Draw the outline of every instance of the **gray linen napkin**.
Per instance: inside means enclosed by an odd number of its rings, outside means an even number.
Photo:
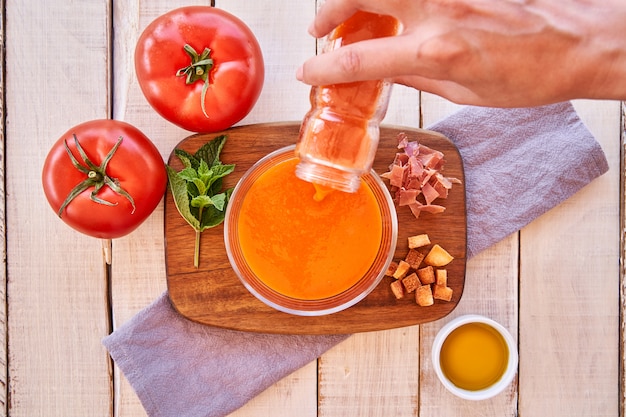
[[[531,221],[566,199],[592,180],[608,170],[608,164],[601,148],[576,113],[570,101],[542,107],[518,109],[498,109],[475,107],[466,107],[427,128],[441,133],[451,139],[459,149],[464,165],[466,177],[467,233],[468,259],[526,225]]]
[[[174,311],[166,293],[102,341],[112,357],[134,388],[150,417],[214,417],[226,415],[240,407],[275,382],[320,356],[325,351],[345,339],[349,335],[281,335],[250,333],[220,329],[191,322]],[[444,134],[456,143],[464,162],[468,225],[468,258],[523,227],[535,218],[569,197],[592,180],[608,170],[608,164],[600,146],[578,117],[570,102],[530,109],[499,109],[466,107],[428,128]]]

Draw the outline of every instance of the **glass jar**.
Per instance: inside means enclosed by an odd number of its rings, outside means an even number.
[[[327,187],[347,192],[355,192],[360,185],[361,176],[370,171],[377,150],[379,139],[379,126],[386,113],[390,96],[392,83],[386,80],[371,80],[339,84],[320,86],[312,86],[310,94],[311,108],[303,119],[296,148],[296,155],[301,159],[296,168],[296,175],[301,179]],[[399,22],[393,17],[359,11],[335,29],[328,35],[323,52],[330,51],[349,44],[364,40],[397,35]]]

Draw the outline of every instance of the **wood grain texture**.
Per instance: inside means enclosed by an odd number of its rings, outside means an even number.
[[[370,333],[358,333],[328,352],[319,359],[318,416],[334,416],[357,415],[364,417],[378,415],[397,415],[402,416],[419,415],[419,409],[414,406],[419,387],[419,377],[421,361],[417,356],[421,343],[419,336],[420,324],[397,329],[387,330]],[[384,120],[384,124],[419,128],[421,125],[421,92],[411,88],[395,85],[392,91],[388,110]],[[376,379],[373,383],[371,377]]]
[[[300,62],[315,52],[315,40],[303,32],[294,31],[294,27],[305,27],[315,11],[312,2],[310,9],[300,3],[283,0],[273,2],[271,6],[263,2],[252,3],[244,0],[215,1],[216,6],[234,14],[245,22],[255,34],[261,46],[266,64],[266,77],[262,93],[255,107],[240,124],[301,118],[308,107],[308,87],[295,80],[295,71]],[[135,79],[133,56],[135,43],[141,32],[152,20],[172,9],[190,4],[182,0],[135,0],[114,3],[114,42],[113,46],[115,83],[114,88],[114,117],[134,123],[157,144],[165,160],[176,144],[190,134],[162,119],[150,107],[143,96]],[[114,323],[116,327],[127,321],[166,289],[163,237],[163,204],[144,225],[130,236],[114,243],[114,252],[112,286]],[[275,404],[282,404],[281,408],[291,415],[315,415],[316,370],[309,367],[297,371],[233,414],[241,417],[271,415]],[[115,376],[116,394],[115,409],[120,417],[146,415],[136,395],[122,374],[116,369]],[[194,3],[208,5],[213,2],[207,0]]]
[[[6,46],[6,155],[6,193],[11,196],[7,201],[7,252],[9,337],[8,342],[9,416],[111,416],[112,397],[108,354],[99,341],[109,332],[108,324],[106,276],[100,241],[81,235],[65,225],[49,207],[41,190],[40,173],[44,158],[54,142],[71,127],[86,120],[109,117],[109,2],[101,0],[83,1],[78,9],[73,1],[39,2],[13,2],[5,5],[6,35],[9,40]],[[36,76],[25,76],[24,68],[32,68],[34,54],[43,72]]]
[[[112,56],[113,60],[112,70],[114,83],[112,87],[113,95],[112,115],[114,119],[123,120],[134,125],[150,138],[164,156],[171,143],[186,135],[186,132],[162,119],[148,104],[141,92],[136,79],[134,65],[134,51],[136,42],[142,31],[150,22],[160,15],[176,7],[187,4],[181,0],[158,1],[148,1],[134,0],[112,2],[113,12],[112,26],[113,30]],[[166,290],[164,275],[163,245],[160,224],[163,214],[162,203],[145,222],[130,235],[113,241],[112,248],[112,260],[110,281],[112,330],[122,325]],[[145,417],[146,413],[133,389],[116,365],[113,370],[113,384],[115,388],[113,407],[117,416]]]
[[[309,106],[308,99],[309,87],[295,80],[295,71],[304,60],[315,53],[316,41],[304,31],[315,14],[315,4],[313,0],[300,1],[280,0],[269,2],[251,2],[247,0],[216,0],[216,6],[223,8],[244,20],[255,34],[262,48],[266,67],[266,72],[263,90],[255,107],[248,116],[241,121],[240,125],[302,119]],[[232,414],[232,417],[275,417],[278,411],[287,416],[313,417],[317,415],[317,376],[316,360],[288,376],[263,392],[263,394]]]
[[[8,414],[7,391],[8,387],[7,372],[7,307],[6,288],[7,281],[6,270],[6,209],[5,175],[4,164],[0,168],[0,252],[3,267],[0,273],[0,417],[4,417]],[[5,41],[4,12],[4,1],[0,0],[0,56],[2,59],[0,75],[0,160],[5,161],[5,99],[4,78],[5,70],[4,49]]]
[[[626,346],[626,316],[624,313],[626,309],[626,214],[626,166],[625,162],[626,148],[626,102],[622,100],[621,105],[620,136],[621,136],[620,159],[620,175],[619,206],[620,214],[619,218],[620,224],[619,228],[620,232],[620,300],[619,310],[620,308],[619,345],[623,347]],[[619,362],[619,415],[624,416],[626,412],[626,349],[621,348]]]
[[[610,172],[536,222],[468,261],[463,297],[453,312],[438,321],[395,329],[355,334],[306,366],[273,385],[229,417],[406,416],[424,417],[475,416],[624,416],[626,384],[624,380],[624,227],[623,148],[626,135],[622,102],[575,102],[577,110],[603,146],[611,165]],[[51,143],[71,126],[90,119],[112,117],[133,123],[155,141],[165,160],[177,143],[191,134],[159,118],[143,98],[136,83],[132,59],[137,36],[151,20],[173,8],[190,4],[183,0],[168,0],[9,2],[0,0],[6,57],[2,93],[6,122],[0,154],[5,163],[4,213],[0,202],[0,247],[7,274],[0,273],[0,337],[2,333],[2,306],[6,300],[7,339],[0,339],[0,416],[98,416],[137,417],[147,415],[120,370],[112,370],[101,340],[109,331],[107,275],[99,241],[78,234],[60,222],[44,200],[38,173]],[[433,336],[447,321],[468,311],[492,316],[518,335],[521,362],[518,379],[504,394],[486,402],[470,403],[455,399],[444,390],[431,371],[430,350]],[[217,6],[232,12],[247,22],[258,37],[266,59],[266,84],[257,106],[240,125],[301,119],[308,107],[308,87],[294,79],[297,66],[316,52],[315,40],[305,32],[317,8],[316,0],[257,2],[246,0],[216,0]],[[152,217],[130,236],[114,241],[111,286],[113,328],[125,323],[166,289],[165,252],[163,241],[164,203]],[[460,106],[405,87],[395,86],[385,124],[425,128]],[[45,66],[45,75],[25,76],[25,69],[32,68],[34,56]],[[210,4],[211,0],[200,0],[194,4]]]
[[[397,209],[399,229],[395,259],[404,259],[408,251],[407,237],[426,232],[433,243],[438,243],[454,256],[454,261],[447,266],[450,287],[454,290],[452,302],[437,301],[432,307],[420,307],[409,297],[396,301],[389,287],[392,278],[386,277],[370,295],[351,308],[327,316],[305,317],[283,313],[265,305],[247,292],[231,268],[225,251],[223,238],[224,230],[223,225],[204,231],[202,236],[199,269],[193,268],[194,232],[181,217],[175,207],[169,191],[166,199],[165,218],[166,262],[169,295],[173,305],[183,316],[202,323],[241,330],[283,333],[351,333],[401,327],[435,320],[444,316],[454,309],[462,295],[465,270],[466,228],[464,177],[460,155],[452,143],[440,134],[416,129],[383,127],[381,131],[381,143],[374,164],[374,170],[381,173],[386,171],[394,159],[398,133],[406,132],[411,139],[443,152],[446,158],[445,175],[457,178],[463,183],[454,186],[447,199],[439,201],[446,206],[446,212],[436,215],[423,213],[417,221],[407,207]],[[236,171],[225,180],[224,187],[232,187],[241,175],[261,157],[281,147],[295,143],[300,123],[278,123],[242,126],[224,132],[228,137],[220,158],[225,163],[236,163]],[[196,135],[182,142],[176,147],[192,153],[221,132],[209,135]],[[174,155],[168,163],[177,170],[182,169],[182,165]]]
[[[419,417],[466,417],[490,415],[499,416],[517,416],[517,388],[516,381],[502,394],[491,399],[475,402],[461,400],[448,392],[439,381],[434,373],[430,357],[432,344],[437,333],[448,321],[465,314],[480,314],[496,320],[508,329],[515,337],[517,333],[518,311],[519,241],[518,233],[514,233],[499,243],[478,254],[467,262],[466,285],[463,298],[453,313],[442,320],[420,326],[420,359],[421,357],[419,396]],[[461,107],[431,94],[423,94],[423,105],[424,125],[428,126],[457,110]]]
[[[320,358],[321,379],[320,377],[319,417],[352,415],[357,416],[417,416],[419,409],[419,396],[418,385],[419,373],[415,369],[420,367],[422,359],[419,353],[419,325],[388,330],[355,334]]]
[[[421,347],[420,356],[422,360],[420,371],[420,417],[474,417],[487,415],[500,416],[517,416],[517,388],[516,379],[502,394],[490,399],[476,402],[459,399],[445,389],[435,375],[431,359],[431,348],[436,334],[447,321],[465,314],[479,314],[494,319],[508,329],[516,340],[517,338],[518,286],[518,234],[513,234],[502,241],[487,249],[468,261],[466,277],[466,289],[462,300],[453,314],[441,321],[421,326]]]
[[[619,305],[615,292],[621,282],[618,262],[619,218],[620,144],[619,137],[620,103],[579,101],[574,103],[577,111],[601,145],[609,162],[609,172],[598,178],[576,194],[523,229],[521,233],[520,311],[519,316],[520,335],[519,410],[521,415],[618,416],[618,386],[614,383],[618,379],[619,361]]]

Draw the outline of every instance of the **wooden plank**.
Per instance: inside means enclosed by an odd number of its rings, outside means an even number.
[[[521,233],[520,320],[520,415],[613,416],[618,415],[619,304],[617,300],[620,282],[618,244],[620,235],[619,222],[620,140],[619,134],[620,105],[616,102],[579,101],[575,103],[576,109],[601,144],[609,162],[610,171],[583,189],[571,198],[526,227]]]
[[[315,8],[313,0],[296,2],[285,0],[280,0],[269,2],[252,2],[244,0],[216,0],[216,6],[228,11],[243,20],[255,34],[263,52],[265,67],[265,79],[262,92],[253,110],[238,125],[257,123],[291,121],[300,121],[309,109],[309,87],[295,79],[295,75],[297,67],[315,51],[315,40],[306,33],[306,28],[314,16]]]
[[[6,197],[4,164],[0,169],[0,251],[3,267],[0,273],[0,417],[4,417],[8,414],[7,391],[8,386],[7,373],[7,366],[8,362],[7,353],[7,305],[6,288],[7,281],[6,270]],[[4,85],[5,63],[4,57],[5,55],[4,47],[5,43],[4,10],[4,0],[0,0],[0,56],[2,60],[0,75],[0,160],[5,160],[5,92]]]
[[[63,416],[110,416],[111,393],[108,356],[100,341],[108,332],[106,277],[100,241],[79,234],[63,224],[48,205],[41,191],[40,169],[50,146],[70,127],[87,120],[108,117],[109,113],[109,1],[93,0],[77,4],[71,1],[41,2],[14,2],[6,5],[6,71],[6,146],[7,192],[11,197],[7,202],[6,217],[11,226],[7,231],[7,249],[8,291],[10,295],[8,328],[10,416],[56,415]]]
[[[421,348],[420,355],[422,362],[420,377],[420,417],[452,417],[481,416],[485,415],[502,416],[516,415],[517,405],[517,388],[515,382],[499,395],[491,399],[475,402],[460,399],[447,391],[435,375],[431,360],[431,349],[434,338],[443,325],[454,318],[466,314],[478,314],[491,318],[500,323],[510,331],[514,338],[517,338],[517,311],[518,235],[513,234],[502,241],[487,249],[468,261],[466,279],[466,288],[460,303],[451,315],[440,321],[421,326]]]
[[[167,155],[169,145],[187,133],[161,118],[154,112],[141,93],[135,76],[134,63],[134,53],[136,42],[143,29],[158,16],[176,7],[186,5],[181,1],[169,1],[147,2],[138,1],[113,2],[113,99],[113,118],[126,121],[136,126],[152,140],[163,155]],[[113,329],[124,323],[165,291],[163,254],[164,250],[163,241],[159,224],[163,217],[162,206],[159,206],[146,222],[131,234],[114,241],[112,247],[111,285]],[[119,369],[115,365],[113,377],[113,383],[115,388],[114,407],[117,416],[141,416],[146,414],[133,389]]]
[[[369,333],[355,334],[319,359],[319,416],[357,415],[362,416],[417,415],[417,409],[420,361],[419,352],[420,345],[419,332],[420,326],[410,326],[405,328]],[[412,127],[420,127],[420,93],[414,89],[397,85],[393,87],[389,107],[382,124]]]
[[[422,102],[421,109],[422,122],[424,129],[449,115],[462,108],[463,106],[456,104],[435,95],[428,93],[422,92],[421,97]]]
[[[621,101],[621,110],[620,133],[621,137],[620,160],[621,185],[620,194],[620,223],[619,230],[621,231],[620,238],[620,333],[620,346],[626,346],[626,279],[626,236],[624,232],[626,225],[626,149],[626,101]],[[619,415],[623,417],[626,413],[626,349],[622,349],[619,360],[620,364],[619,369],[619,389],[620,393],[619,404]]]
[[[333,416],[409,416],[418,415],[418,385],[420,360],[419,351],[419,326],[411,326],[398,329],[355,334],[322,356],[320,360],[320,390],[319,397],[320,417]]]
[[[267,4],[241,1],[217,2],[217,5],[241,18],[256,35],[263,51],[266,65],[266,79],[262,93],[254,109],[240,124],[272,121],[300,119],[308,107],[308,88],[295,80],[295,69],[307,54],[307,49],[314,52],[315,42],[304,33],[298,34],[293,27],[305,27],[315,9],[308,10],[302,5],[287,1],[272,2],[270,13]],[[136,1],[129,2],[114,2],[114,53],[115,61],[114,117],[132,123],[146,133],[157,145],[165,159],[177,143],[190,134],[160,118],[149,106],[142,95],[134,77],[133,54],[136,41],[141,32],[153,19],[174,8],[189,5],[184,1]],[[165,289],[163,234],[163,210],[160,206],[147,223],[128,237],[114,242],[113,253],[113,312],[116,326],[128,320]],[[315,369],[309,366],[295,373],[268,390],[233,415],[274,415],[277,407],[291,415],[315,415]],[[119,416],[137,416],[146,414],[132,389],[119,370],[116,374],[116,409]],[[198,3],[210,5],[210,0]]]
[[[518,296],[517,292],[518,264],[518,235],[514,234],[506,239],[467,261],[466,286],[461,301],[451,315],[439,321],[421,326],[420,341],[420,355],[421,361],[419,395],[420,399],[420,417],[442,417],[484,415],[515,415],[517,410],[516,387],[514,383],[504,393],[491,399],[478,402],[469,402],[458,398],[449,393],[439,381],[434,373],[430,357],[432,344],[437,332],[450,320],[464,314],[480,314],[496,320],[508,329],[515,337],[517,329]],[[422,110],[424,126],[428,126],[457,110],[461,107],[431,94],[423,93],[422,98]]]
[[[248,24],[260,43],[266,67],[264,87],[255,108],[240,124],[281,121],[300,120],[309,108],[309,87],[295,80],[296,69],[307,57],[315,52],[315,41],[307,34],[305,29],[315,14],[315,6],[313,0],[295,2],[287,0],[280,0],[269,2],[252,2],[245,0],[217,0],[216,5],[236,15]],[[232,414],[232,417],[265,417],[288,416],[313,417],[317,415],[316,404],[317,382],[316,363],[312,362],[270,387],[266,391]]]

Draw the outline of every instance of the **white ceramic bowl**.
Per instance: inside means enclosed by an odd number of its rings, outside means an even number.
[[[461,398],[469,400],[484,400],[495,396],[501,392],[511,383],[517,372],[518,362],[518,354],[516,341],[505,327],[491,319],[480,315],[464,315],[452,320],[442,327],[435,338],[432,349],[432,360],[435,372],[443,385],[453,394]],[[502,337],[506,343],[508,348],[508,362],[502,377],[489,387],[478,390],[469,390],[458,387],[447,378],[442,369],[440,361],[440,354],[443,344],[446,339],[453,331],[461,326],[470,323],[480,323],[488,325],[497,331]]]

